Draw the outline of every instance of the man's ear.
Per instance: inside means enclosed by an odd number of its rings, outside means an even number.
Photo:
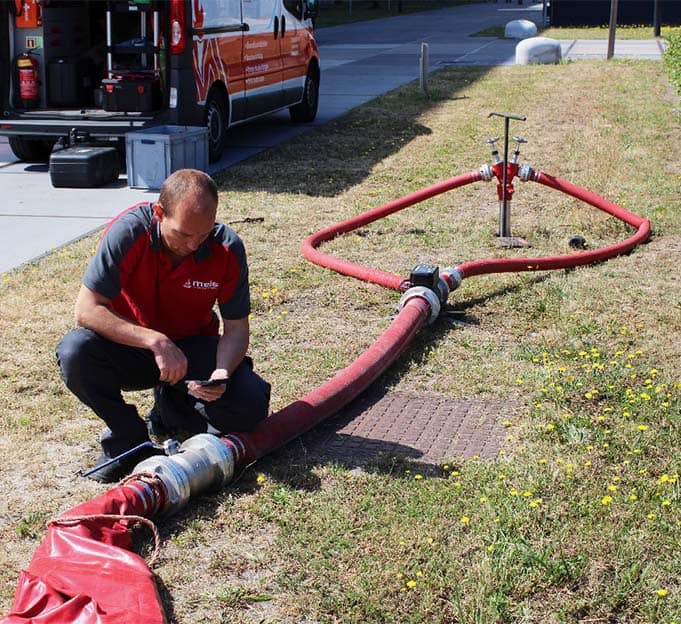
[[[165,216],[165,212],[164,212],[162,204],[158,202],[154,202],[152,205],[152,209],[154,213],[154,214],[159,221],[162,221]]]

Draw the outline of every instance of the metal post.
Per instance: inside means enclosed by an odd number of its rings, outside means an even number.
[[[653,0],[653,29],[654,33],[653,33],[655,37],[660,37],[661,32],[660,28],[661,24],[660,21],[659,0]]]
[[[427,96],[428,94],[428,82],[429,60],[429,47],[428,43],[423,42],[421,45],[420,70],[420,88],[422,93]]]
[[[510,222],[510,216],[507,198],[507,182],[509,129],[510,119],[506,115],[504,130],[504,148],[503,165],[502,188],[502,197],[500,205],[500,214],[499,237],[511,237]]]
[[[607,54],[607,58],[608,60],[612,58],[614,54],[615,39],[615,35],[617,20],[618,0],[611,0],[610,9],[609,30]]]

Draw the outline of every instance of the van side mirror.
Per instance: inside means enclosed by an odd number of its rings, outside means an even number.
[[[318,15],[319,11],[319,7],[318,0],[305,0],[305,6],[304,19],[316,19]]]

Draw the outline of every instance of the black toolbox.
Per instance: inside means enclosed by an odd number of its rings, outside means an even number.
[[[83,188],[96,187],[116,181],[119,175],[120,167],[120,160],[116,147],[81,145],[76,145],[52,153],[49,162],[49,173],[53,187],[68,187]]]
[[[130,74],[102,80],[102,88],[104,99],[103,106],[104,110],[112,112],[149,112],[160,109],[161,104],[161,92],[159,78],[142,75]]]

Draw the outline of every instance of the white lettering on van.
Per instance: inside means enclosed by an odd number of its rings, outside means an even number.
[[[260,64],[251,66],[247,66],[245,70],[247,74],[250,73],[266,72],[269,68],[269,64],[265,63]]]
[[[252,85],[265,82],[265,77],[263,76],[256,76],[258,77],[248,78],[244,81],[247,83],[245,84]]]
[[[253,49],[267,47],[267,41],[261,40],[257,41],[250,41],[245,44],[245,48],[251,50],[249,49]]]
[[[265,56],[261,53],[257,53],[259,54],[246,55],[244,56],[244,60],[248,62],[249,61],[253,61],[262,60]]]

